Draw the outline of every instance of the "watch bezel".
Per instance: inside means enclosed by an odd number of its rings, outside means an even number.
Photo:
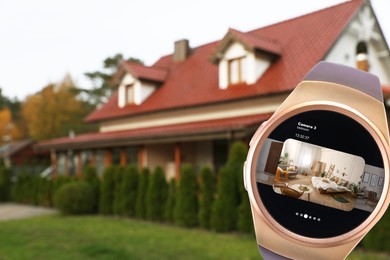
[[[292,242],[302,244],[302,245],[327,247],[347,243],[353,240],[360,238],[370,230],[374,225],[384,214],[390,201],[390,194],[389,187],[390,183],[389,174],[389,156],[390,152],[387,140],[377,127],[361,113],[345,105],[339,103],[327,101],[319,102],[320,101],[307,102],[290,107],[282,111],[278,111],[264,124],[263,124],[252,138],[247,160],[245,172],[249,174],[245,175],[248,192],[254,214],[256,214],[276,233]],[[377,206],[367,219],[354,229],[341,235],[329,238],[311,238],[296,234],[282,226],[276,221],[271,216],[265,207],[257,191],[255,173],[250,170],[256,168],[256,159],[259,154],[261,146],[273,130],[281,123],[293,116],[301,113],[316,110],[321,110],[337,112],[353,119],[366,129],[376,142],[381,153],[384,165],[385,177],[382,195],[378,202]]]

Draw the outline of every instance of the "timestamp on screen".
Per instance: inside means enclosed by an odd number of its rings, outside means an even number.
[[[308,140],[310,137],[311,136],[296,133],[295,136],[297,138],[304,140]]]

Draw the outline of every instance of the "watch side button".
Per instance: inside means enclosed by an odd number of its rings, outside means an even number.
[[[247,178],[246,175],[246,162],[247,164],[246,160],[243,165],[243,178],[244,186],[245,190],[247,190],[247,186],[246,179]]]

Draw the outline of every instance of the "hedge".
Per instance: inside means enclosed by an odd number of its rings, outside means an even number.
[[[168,222],[173,222],[174,220],[174,212],[176,203],[176,199],[177,193],[176,195],[177,190],[176,186],[176,182],[174,178],[172,178],[169,183],[167,199],[164,216],[164,219]]]
[[[197,179],[193,167],[189,164],[184,164],[181,169],[181,174],[180,181],[178,187],[177,197],[177,201],[175,209],[175,223],[181,226],[192,227],[197,226],[198,222],[198,199],[197,195],[198,191]]]
[[[146,208],[147,202],[146,197],[148,186],[150,173],[148,168],[143,168],[139,180],[137,192],[136,205],[136,217],[143,219],[147,219],[147,215]]]
[[[127,216],[135,216],[135,211],[137,191],[138,181],[138,170],[135,166],[131,165],[128,165],[124,170],[122,181],[120,188],[120,198],[121,214]]]
[[[72,215],[85,214],[92,213],[93,209],[94,192],[92,187],[89,183],[83,182],[72,182],[64,185],[55,193],[54,198],[56,208],[58,208],[62,214],[67,215]]]
[[[112,214],[113,203],[114,199],[114,174],[115,168],[112,166],[110,166],[105,169],[103,176],[103,178],[100,185],[100,195],[99,208],[99,212],[102,214]]]
[[[206,167],[203,167],[200,174],[201,176],[200,190],[199,213],[199,225],[204,228],[209,229],[210,227],[210,221],[212,209],[213,201],[214,203],[215,184],[215,180],[212,172],[210,168]]]
[[[164,216],[163,217],[167,194],[167,183],[165,177],[164,170],[160,167],[156,167],[155,171],[151,176],[147,191],[147,203],[146,207],[147,211],[147,219],[155,221],[162,221]]]
[[[100,183],[95,167],[91,166],[89,166],[85,169],[85,173],[83,175],[83,180],[91,185],[91,188],[92,186],[94,196],[93,201],[93,212],[97,213],[98,212],[99,204],[99,191]]]

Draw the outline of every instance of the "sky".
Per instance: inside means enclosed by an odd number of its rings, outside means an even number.
[[[172,0],[49,0],[0,0],[0,85],[3,95],[12,98],[16,97],[23,101],[27,96],[37,92],[50,83],[60,82],[68,72],[79,86],[89,88],[91,84],[83,73],[102,70],[104,58],[120,53],[127,57],[134,57],[143,60],[146,65],[151,65],[162,56],[172,53],[175,40],[188,39],[192,48],[203,44],[222,39],[229,27],[245,32],[331,6],[346,1],[344,0],[234,0],[198,0],[194,1]],[[388,44],[390,40],[390,0],[370,0]]]

